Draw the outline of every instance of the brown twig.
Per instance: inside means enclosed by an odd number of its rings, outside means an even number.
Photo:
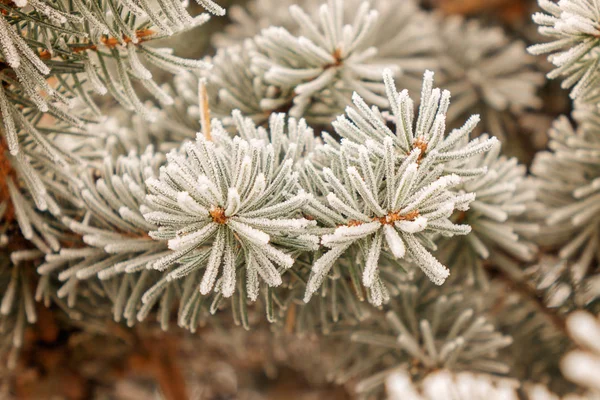
[[[16,173],[8,156],[8,146],[4,138],[0,136],[0,204],[6,202],[7,208],[2,219],[6,223],[10,223],[14,218],[14,207],[11,200],[8,182],[10,180],[14,181],[16,177]]]
[[[101,43],[105,46],[109,48],[115,48],[123,42],[126,44],[133,41],[130,37],[126,36],[122,36],[122,41],[114,37],[106,36],[102,36]],[[148,40],[148,37],[153,35],[155,31],[148,29],[143,29],[135,32],[135,35],[138,40],[136,44],[138,44]],[[96,51],[97,47],[95,44],[89,43],[87,44],[79,45],[70,45],[71,49],[76,53],[81,52],[87,50],[92,50]]]
[[[332,68],[338,67],[342,65],[344,60],[343,60],[341,52],[341,49],[337,48],[332,55],[335,61],[333,63],[325,65],[323,68],[325,70]]]
[[[371,221],[378,221],[384,225],[390,225],[398,221],[413,221],[420,216],[419,210],[416,210],[403,215],[398,212],[392,212],[385,216],[381,217],[373,217]],[[350,227],[362,225],[364,222],[356,220],[351,220],[345,225]],[[343,224],[339,226],[344,226]]]
[[[292,334],[294,331],[294,329],[296,322],[297,311],[297,307],[295,303],[291,303],[286,316],[285,327],[285,332],[288,334]]]
[[[206,87],[206,79],[200,79],[198,88],[199,100],[200,116],[200,120],[202,132],[206,140],[212,141],[211,131],[210,112],[208,95]]]
[[[423,157],[424,157],[428,147],[428,143],[426,142],[424,138],[420,137],[418,138],[417,138],[413,144],[413,149],[417,148],[421,151],[418,157],[416,162],[420,165],[420,161],[421,163]]]

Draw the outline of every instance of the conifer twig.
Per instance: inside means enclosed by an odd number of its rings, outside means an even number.
[[[202,132],[206,140],[212,141],[211,133],[210,112],[208,96],[206,86],[206,79],[200,79],[198,88],[199,100],[200,116],[200,120]]]

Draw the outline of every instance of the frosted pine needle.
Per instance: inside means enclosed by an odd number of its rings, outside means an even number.
[[[351,343],[343,343],[344,350],[338,353],[338,367],[330,373],[330,379],[339,384],[355,382],[354,389],[362,398],[377,397],[383,391],[386,378],[409,365],[409,373],[414,380],[419,381],[425,379],[431,371],[442,369],[454,372],[464,371],[487,374],[506,374],[509,367],[498,358],[498,351],[512,344],[511,338],[502,334],[484,314],[467,292],[459,293],[445,292],[444,288],[431,287],[426,281],[405,288],[395,301],[386,306],[387,310],[384,319],[367,320],[357,327],[350,336]]]
[[[571,261],[570,267],[573,281],[577,283],[587,277],[597,273],[596,262],[598,258],[598,238],[600,234],[600,216],[597,212],[600,195],[600,155],[598,149],[600,145],[600,134],[594,122],[597,116],[597,111],[581,105],[574,111],[580,125],[575,128],[565,116],[557,118],[550,131],[550,151],[541,152],[537,154],[532,166],[532,171],[537,177],[537,194],[541,207],[538,212],[545,221],[546,225],[541,232],[540,244],[549,245],[559,249],[558,255],[562,259]]]
[[[194,269],[205,269],[199,290],[203,295],[216,290],[228,298],[236,289],[236,271],[241,264],[246,268],[248,293],[257,293],[258,276],[270,286],[281,285],[281,274],[294,264],[293,249],[314,249],[317,239],[307,233],[307,228],[315,223],[301,217],[299,211],[309,198],[307,194],[297,192],[297,175],[292,172],[292,159],[277,165],[273,163],[275,155],[273,145],[259,140],[247,141],[238,137],[231,140],[221,126],[213,123],[212,138],[217,142],[209,141],[199,134],[196,143],[186,143],[180,152],[169,153],[167,165],[161,168],[160,179],[147,181],[151,194],[147,196],[148,207],[144,209],[145,219],[161,227],[149,235],[168,240],[168,246],[175,253],[153,263],[152,268],[162,270],[182,258],[206,248],[212,248],[207,261],[194,265]]]
[[[594,86],[598,78],[598,47],[600,43],[600,31],[599,27],[600,17],[597,0],[563,0],[556,2],[549,0],[539,0],[539,5],[544,11],[533,14],[533,21],[539,25],[538,29],[541,34],[553,39],[549,42],[530,46],[528,50],[533,54],[549,54],[548,59],[556,68],[546,75],[549,79],[563,78],[562,88],[571,88],[570,96],[574,99],[584,97]]]
[[[454,216],[455,220],[468,224],[472,227],[472,232],[462,240],[446,239],[440,241],[440,257],[444,260],[453,260],[454,265],[459,265],[460,272],[455,275],[458,281],[477,284],[484,288],[488,288],[488,281],[483,262],[512,271],[521,269],[519,261],[509,261],[514,258],[518,260],[533,261],[536,255],[537,248],[532,239],[539,234],[539,226],[535,222],[527,220],[527,214],[535,205],[535,183],[526,177],[525,167],[514,158],[509,158],[500,155],[501,145],[497,141],[489,152],[476,155],[456,170],[450,161],[445,168],[447,172],[454,172],[464,175],[464,183],[458,190],[475,194],[475,199],[470,205],[470,209]],[[487,135],[483,135],[477,140],[486,140]]]
[[[345,4],[344,0],[330,0],[319,8],[318,23],[298,6],[290,6],[290,12],[300,28],[300,36],[296,36],[283,28],[272,27],[264,30],[255,40],[259,50],[253,58],[253,67],[263,75],[266,82],[285,91],[293,89],[294,95],[289,104],[291,117],[300,117],[314,109],[324,112],[330,109],[330,114],[342,109],[353,91],[360,93],[370,101],[383,106],[386,102],[382,95],[384,91],[380,81],[382,67],[372,61],[377,51],[375,47],[370,47],[367,42],[377,23],[378,13],[370,7],[368,2],[362,3],[358,8],[352,24],[345,24],[343,8]],[[296,49],[292,53],[289,48]]]
[[[433,87],[434,72],[426,71],[424,75],[420,103],[416,120],[414,116],[415,110],[414,103],[406,89],[398,92],[391,70],[386,70],[383,75],[389,106],[389,112],[382,112],[379,108],[371,106],[358,94],[354,94],[353,99],[354,107],[347,107],[345,116],[339,116],[333,124],[336,132],[345,139],[364,145],[381,158],[384,153],[383,144],[385,138],[390,138],[393,145],[393,151],[397,162],[404,160],[414,149],[419,149],[418,162],[428,166],[452,162],[459,169],[472,157],[490,150],[497,140],[495,137],[469,140],[469,137],[479,122],[479,115],[472,115],[461,128],[452,130],[448,135],[446,131],[446,116],[450,102],[450,92]],[[389,119],[394,125],[393,130],[386,123]]]
[[[315,262],[307,287],[305,301],[309,300],[320,286],[338,258],[352,245],[360,246],[362,253],[363,284],[381,294],[373,301],[380,304],[386,297],[386,289],[379,278],[378,263],[382,251],[387,251],[397,259],[407,258],[419,266],[432,281],[440,286],[447,277],[450,271],[431,255],[431,235],[455,236],[468,234],[470,226],[454,224],[450,218],[455,210],[466,210],[475,196],[471,193],[459,193],[453,190],[462,180],[456,173],[445,173],[442,163],[455,164],[457,174],[469,159],[490,149],[497,140],[484,138],[468,142],[468,135],[473,126],[473,122],[445,137],[444,120],[450,93],[441,93],[439,89],[432,89],[433,73],[425,73],[420,110],[415,129],[413,124],[412,101],[405,92],[397,93],[390,71],[384,76],[392,110],[397,125],[395,133],[386,126],[383,114],[376,108],[370,109],[358,95],[353,96],[358,111],[348,107],[348,117],[339,117],[334,125],[337,132],[345,138],[340,145],[331,144],[322,150],[331,157],[331,168],[323,169],[322,179],[330,189],[326,196],[330,207],[344,222],[331,233],[323,236],[322,245],[331,249]]]

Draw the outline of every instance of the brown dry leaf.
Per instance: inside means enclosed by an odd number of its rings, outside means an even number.
[[[528,11],[527,2],[523,0],[435,0],[434,5],[447,14],[461,14],[466,16],[470,16],[485,12],[496,14],[503,22],[511,23],[522,19],[528,15]]]

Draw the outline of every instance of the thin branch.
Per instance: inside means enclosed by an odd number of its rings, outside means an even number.
[[[210,114],[209,101],[206,86],[206,79],[203,78],[199,80],[198,92],[199,96],[200,120],[202,132],[206,140],[212,141],[211,130]]]

